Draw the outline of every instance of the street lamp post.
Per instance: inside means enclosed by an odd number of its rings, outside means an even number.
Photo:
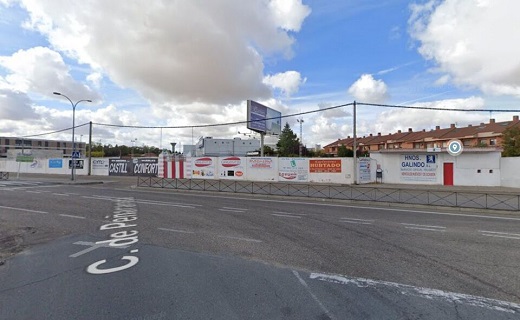
[[[75,153],[76,152],[75,133],[75,110],[77,105],[81,102],[93,102],[89,99],[85,99],[79,100],[74,103],[69,97],[59,92],[53,92],[53,94],[65,97],[71,103],[73,111],[72,135],[72,137],[73,151],[71,155],[71,180],[74,181],[75,179],[75,170],[76,164],[75,159],[76,158],[72,157]]]

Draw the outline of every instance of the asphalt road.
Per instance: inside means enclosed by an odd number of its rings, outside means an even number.
[[[366,207],[331,202],[236,195],[134,188],[126,182],[97,185],[63,185],[42,181],[11,181],[0,184],[0,244],[4,258],[23,249],[0,266],[0,319],[372,319],[520,319],[520,215],[494,215],[475,212],[423,211],[410,209]]]

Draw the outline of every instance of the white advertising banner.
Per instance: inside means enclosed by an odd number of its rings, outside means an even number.
[[[237,179],[241,180],[245,179],[245,168],[246,158],[243,158],[232,156],[228,157],[222,157],[218,159],[219,164],[218,165],[218,171],[220,179]]]
[[[369,158],[358,158],[358,182],[361,183],[368,183],[372,182],[371,169],[371,159]]]
[[[305,158],[279,158],[278,165],[278,181],[299,182],[307,182],[309,179],[309,160]]]
[[[277,181],[278,173],[278,159],[269,157],[247,157],[247,163],[246,174],[248,180],[261,181]]]
[[[437,171],[438,167],[437,162],[437,155],[433,154],[409,154],[405,155],[401,155],[400,160],[400,181],[437,182]]]
[[[191,168],[192,178],[195,179],[215,179],[216,171],[216,165],[217,159],[213,157],[194,157],[191,162],[192,162]]]

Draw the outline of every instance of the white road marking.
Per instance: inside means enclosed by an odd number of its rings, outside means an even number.
[[[191,231],[179,230],[175,229],[161,228],[157,228],[160,230],[172,232],[182,233],[189,234],[195,234],[195,232]]]
[[[329,319],[336,319],[330,312],[317,297],[311,290],[307,283],[305,281],[299,274],[297,271],[293,270],[292,272],[298,280],[305,288],[311,296],[315,302],[319,305],[323,312],[327,315]]]
[[[164,202],[147,200],[143,200],[135,199],[135,203],[163,206],[168,206],[186,208],[193,208],[196,206],[201,206],[203,205],[185,204],[179,204],[168,202]],[[82,198],[91,199],[110,201],[118,201],[118,198],[93,195],[95,196],[82,196]]]
[[[243,210],[229,209],[218,209],[219,211],[230,212],[240,213],[244,213],[247,211]]]
[[[97,243],[91,242],[79,241],[72,244],[89,246],[91,247],[87,248],[69,256],[69,257],[74,258],[75,258],[82,255],[101,247],[124,249],[128,247],[128,246],[113,247],[108,244],[104,243]]]
[[[424,230],[429,231],[444,232],[447,230],[441,229],[436,229],[420,227],[404,227],[407,229]]]
[[[60,216],[65,217],[80,219],[86,219],[85,217],[81,216],[73,215],[63,214],[59,214]]]
[[[354,224],[370,225],[374,223],[375,220],[371,219],[364,219],[350,218],[342,217],[344,218],[340,218],[340,222],[342,222]]]
[[[300,219],[303,217],[299,216],[292,215],[282,214],[278,214],[274,213],[270,215],[272,215],[273,216],[282,217],[295,218]]]
[[[500,232],[492,231],[478,230],[483,236],[512,239],[519,240],[520,240],[520,234],[512,233]]]
[[[235,210],[242,211],[246,211],[250,209],[242,208],[227,207],[223,207],[223,209]]]
[[[293,213],[278,211],[274,211],[272,212],[278,214],[293,215],[301,216],[305,216],[308,214]]]
[[[475,296],[459,293],[448,292],[439,290],[390,282],[360,278],[353,278],[337,275],[331,275],[316,273],[310,273],[310,279],[329,282],[344,285],[351,285],[360,288],[367,288],[380,289],[386,287],[396,288],[403,295],[405,295],[446,302],[462,304],[515,314],[520,314],[520,304],[504,301]]]
[[[34,210],[19,208],[10,207],[4,206],[0,206],[0,208],[8,209],[10,210],[23,211],[33,213],[47,213],[49,212]]]
[[[43,192],[40,191],[25,191],[28,193],[33,193],[38,194]]]
[[[442,226],[424,225],[408,223],[400,223],[401,225],[413,227],[431,228],[438,229],[446,229],[446,227]]]
[[[60,196],[69,196],[69,194],[59,193],[52,193],[53,195]]]
[[[259,243],[263,241],[260,240],[247,238],[238,237],[228,236],[217,235],[219,236],[217,237],[230,239],[237,240],[251,242],[255,242]]]

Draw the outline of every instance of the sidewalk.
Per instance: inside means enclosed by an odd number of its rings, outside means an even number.
[[[124,176],[94,176],[76,175],[74,181],[71,180],[71,175],[49,174],[24,173],[20,173],[18,180],[16,173],[9,173],[9,180],[16,181],[16,180],[25,181],[40,181],[56,183],[60,184],[77,185],[97,184],[116,183],[122,183],[134,185],[136,184],[137,177],[132,176],[128,177]]]

